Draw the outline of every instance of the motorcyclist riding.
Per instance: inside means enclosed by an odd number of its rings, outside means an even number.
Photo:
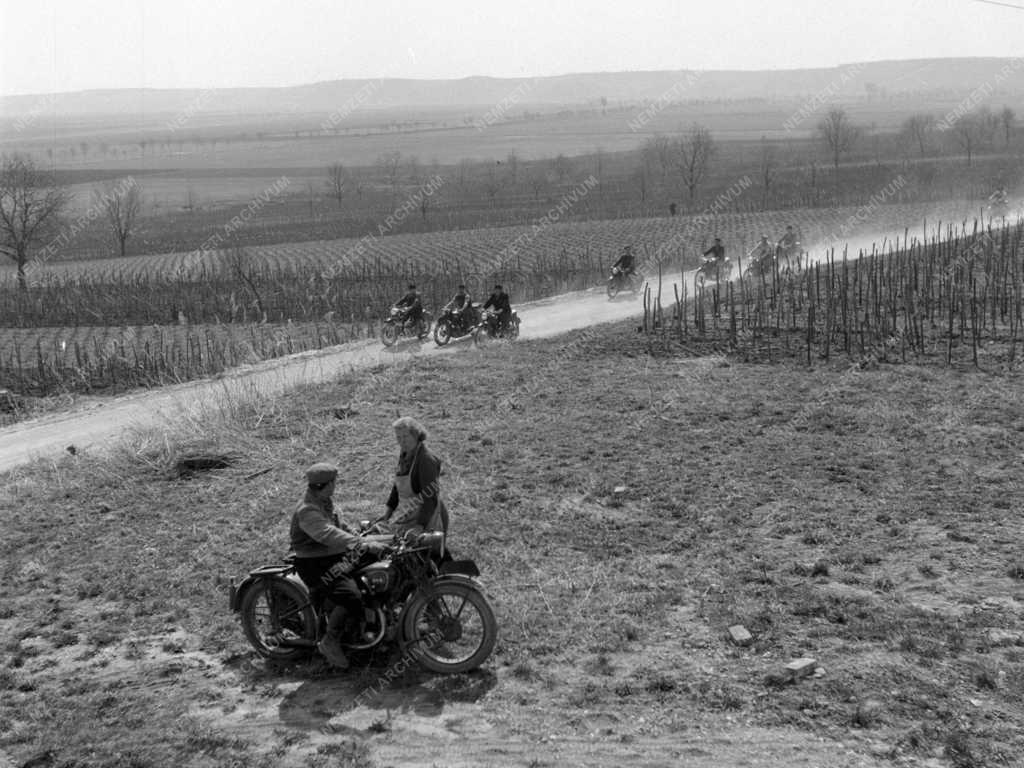
[[[628,245],[623,247],[623,251],[618,259],[612,266],[613,268],[619,268],[624,275],[631,275],[636,273],[635,266],[635,258],[632,252],[632,247]]]
[[[792,225],[787,225],[785,234],[779,240],[776,246],[780,256],[786,259],[787,265],[792,257],[796,255],[799,247],[799,241]]]
[[[705,260],[720,263],[725,260],[725,250],[720,238],[716,237],[714,240],[713,245],[703,253]],[[710,259],[706,258],[710,255]]]
[[[1004,187],[1000,186],[989,198],[989,204],[993,211],[1003,211],[1007,209],[1009,204],[1006,192]]]
[[[394,306],[407,309],[404,318],[404,322],[417,322],[421,317],[423,312],[423,308],[420,296],[414,283],[410,283],[406,293]]]
[[[748,258],[751,263],[760,262],[764,259],[771,257],[773,249],[766,236],[762,235],[758,243],[749,251]]]
[[[511,318],[512,309],[508,295],[500,284],[496,284],[487,301],[483,306],[484,310],[493,308],[497,312],[498,318],[499,328],[505,328]]]
[[[464,320],[463,316],[464,310],[472,310],[472,302],[465,285],[460,284],[454,297],[444,306],[443,311],[451,311],[460,326],[464,326]]]

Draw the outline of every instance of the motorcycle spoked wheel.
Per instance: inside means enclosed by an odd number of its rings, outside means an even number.
[[[518,338],[520,333],[520,322],[517,320],[510,324],[506,332],[506,337],[510,340],[514,340]]]
[[[403,625],[403,639],[406,650],[425,670],[445,674],[456,674],[470,671],[479,667],[491,655],[497,639],[497,623],[488,599],[473,585],[454,582],[433,584],[431,589],[415,596],[406,613]]]
[[[283,645],[283,641],[294,640],[309,643],[315,642],[317,637],[317,619],[307,594],[286,579],[264,579],[249,589],[244,596],[240,608],[242,626],[247,639],[260,656],[279,661],[289,661],[311,653],[311,647]]]
[[[439,346],[443,346],[449,343],[452,337],[451,326],[447,320],[439,320],[434,328],[434,337],[435,343]]]
[[[418,322],[417,337],[420,341],[424,340],[430,336],[431,326],[431,321],[425,318],[421,318]]]
[[[619,292],[619,287],[616,281],[609,280],[607,287],[607,294],[609,299],[614,299]]]
[[[381,337],[382,341],[385,346],[391,346],[395,344],[398,339],[400,334],[400,330],[397,325],[391,322],[386,322],[382,328]]]
[[[494,338],[489,328],[485,325],[481,325],[473,331],[472,337],[474,344],[478,346],[485,346]]]

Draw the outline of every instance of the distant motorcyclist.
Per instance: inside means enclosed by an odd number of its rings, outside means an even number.
[[[625,275],[632,275],[636,273],[635,266],[635,258],[632,252],[632,247],[628,245],[623,248],[622,253],[616,262],[612,265],[613,269],[618,268]]]
[[[799,245],[799,241],[792,225],[787,225],[785,234],[781,237],[777,243],[777,247],[781,253],[788,259],[794,252]]]
[[[492,309],[497,313],[499,325],[502,328],[506,327],[511,317],[512,310],[509,297],[500,284],[496,284],[487,301],[483,306],[483,310]]]
[[[403,296],[394,306],[407,309],[404,318],[404,322],[416,322],[422,317],[423,311],[422,301],[415,284],[410,283],[407,288],[407,292]]]
[[[748,254],[748,259],[751,264],[756,263],[760,264],[771,259],[773,249],[766,236],[762,236],[759,241],[751,250]]]
[[[1008,209],[1009,204],[1006,192],[1004,188],[1000,186],[988,199],[989,204],[992,210],[999,212],[1004,211]]]
[[[725,250],[720,238],[716,237],[713,242],[713,245],[703,253],[706,261],[710,261],[720,263],[725,260]]]

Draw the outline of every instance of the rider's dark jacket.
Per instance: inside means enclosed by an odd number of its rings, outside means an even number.
[[[468,307],[471,305],[471,299],[467,291],[461,293],[457,293],[445,307],[445,309],[453,309],[459,311]]]
[[[346,531],[340,527],[339,519],[334,511],[332,499],[319,499],[312,491],[307,491],[293,514],[290,530],[291,549],[298,558],[322,557],[346,553],[360,542],[359,537]]]
[[[712,255],[714,259],[719,260],[724,259],[725,250],[723,245],[719,244],[714,244],[702,254],[705,256]]]
[[[634,255],[631,253],[623,253],[613,265],[613,267],[617,267],[625,271],[632,271],[634,268]]]
[[[486,309],[492,308],[502,314],[511,312],[511,306],[508,294],[504,292],[498,293],[492,293],[482,308]]]
[[[418,291],[414,290],[409,290],[396,304],[396,306],[403,307],[412,307],[420,304],[420,297]]]

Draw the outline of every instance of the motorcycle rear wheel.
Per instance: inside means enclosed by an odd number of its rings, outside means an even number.
[[[385,346],[392,346],[398,339],[400,334],[400,330],[394,323],[388,322],[383,325],[381,336],[382,341]]]
[[[317,636],[317,618],[308,597],[301,589],[285,578],[262,579],[245,593],[240,608],[240,614],[243,630],[252,647],[263,657],[279,661],[292,660],[308,654]],[[292,646],[284,644],[289,641],[298,641],[305,644]]]
[[[491,606],[484,594],[470,583],[443,582],[434,585],[430,591],[417,594],[408,608],[403,625],[403,637],[409,653],[428,671],[445,674],[463,673],[478,668],[492,653],[497,637],[497,623]]]

